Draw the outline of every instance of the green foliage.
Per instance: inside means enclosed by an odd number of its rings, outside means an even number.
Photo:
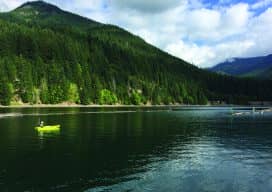
[[[40,94],[40,98],[42,103],[47,104],[49,103],[48,92],[48,88],[47,81],[45,79],[41,79]]]
[[[131,99],[131,103],[134,105],[140,105],[142,102],[143,101],[142,96],[137,90],[133,90],[131,94],[131,98],[129,99]]]
[[[67,95],[67,101],[68,101],[72,103],[80,103],[80,98],[78,88],[76,84],[72,83],[70,83]]]
[[[49,87],[48,97],[49,101],[49,103],[53,104],[57,104],[62,102],[63,100],[64,102],[64,92],[61,86],[59,85],[53,85]]]
[[[5,105],[10,105],[11,100],[13,96],[14,88],[13,90],[13,85],[11,83],[1,82],[0,83],[0,104]]]
[[[208,103],[208,99],[207,98],[202,91],[199,91],[198,96],[198,104],[205,105]]]
[[[17,71],[19,71],[18,76],[19,80],[18,85],[19,95],[21,98],[24,103],[32,102],[33,96],[33,87],[32,70],[32,66],[30,62],[21,56],[15,58],[15,61],[17,65]]]
[[[109,104],[107,105],[112,105],[117,103],[118,101],[118,99],[116,95],[110,91],[106,89],[104,89],[100,91],[99,98],[99,104],[102,105]]]
[[[39,104],[40,102],[40,90],[38,88],[34,88],[33,91],[33,96],[32,103],[35,104]]]

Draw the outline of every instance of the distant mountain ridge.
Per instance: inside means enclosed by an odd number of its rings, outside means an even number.
[[[272,73],[268,72],[272,70],[272,54],[270,54],[270,55],[258,57],[248,58],[234,58],[219,64],[211,68],[209,68],[210,71],[219,73],[224,74],[243,77],[247,77],[266,78],[272,78],[272,76],[267,75]],[[265,73],[267,72],[268,74]]]

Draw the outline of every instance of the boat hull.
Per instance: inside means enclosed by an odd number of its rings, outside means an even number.
[[[46,126],[40,127],[35,127],[36,130],[40,132],[56,131],[58,131],[60,130],[60,125],[54,125],[50,126]]]

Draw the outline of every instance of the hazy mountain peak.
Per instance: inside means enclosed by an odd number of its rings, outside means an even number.
[[[231,63],[235,62],[236,60],[236,58],[230,58],[226,60],[226,62]]]

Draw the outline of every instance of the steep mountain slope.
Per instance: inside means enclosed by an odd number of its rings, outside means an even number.
[[[269,70],[272,66],[272,55],[267,55],[269,56],[250,58],[235,58],[225,62],[219,64],[209,69],[211,71],[229,75],[239,76],[246,77],[254,77],[263,78],[268,76],[264,76],[262,75],[266,73],[266,70]]]
[[[197,104],[203,104],[210,100],[222,100],[232,103],[243,103],[249,100],[270,100],[272,96],[272,89],[269,81],[256,81],[248,79],[243,80],[211,73],[200,69],[168,54],[148,44],[140,38],[116,26],[102,24],[64,11],[54,6],[40,1],[25,4],[10,12],[0,14],[0,103],[7,104],[20,101],[34,103],[58,103],[66,101],[87,104],[93,103],[108,104],[120,103],[125,104],[137,104],[150,102],[154,104],[184,103]]]

